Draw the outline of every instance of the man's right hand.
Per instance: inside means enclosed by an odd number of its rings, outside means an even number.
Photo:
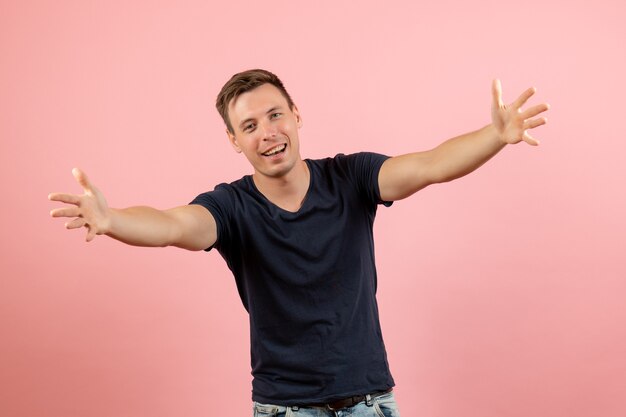
[[[215,220],[209,210],[197,204],[186,205],[165,210],[161,210],[146,206],[137,206],[121,209],[109,208],[103,194],[91,183],[83,172],[75,168],[72,172],[77,181],[83,188],[85,194],[79,195],[60,193],[52,193],[47,197],[53,201],[59,201],[71,205],[55,209],[50,212],[52,217],[69,217],[74,219],[66,223],[66,228],[73,229],[84,227],[88,229],[86,240],[91,241],[97,235],[105,234],[110,237],[133,246],[153,247],[174,246],[190,250],[202,250],[212,246],[217,240],[217,228]]]
[[[95,236],[107,233],[110,227],[111,219],[111,214],[106,201],[102,193],[94,186],[90,182],[85,173],[77,168],[73,168],[72,173],[77,181],[83,188],[84,194],[80,195],[60,193],[52,193],[47,197],[52,201],[59,201],[73,206],[54,209],[50,213],[52,217],[68,217],[73,219],[65,224],[67,229],[74,229],[82,227],[86,227],[88,230],[86,238],[87,242],[91,241]]]

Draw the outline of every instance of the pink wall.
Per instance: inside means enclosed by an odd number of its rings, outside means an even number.
[[[99,1],[4,1],[0,7],[0,182],[2,190],[0,308],[0,415],[9,417],[208,416],[230,403],[227,415],[250,416],[250,381],[246,316],[226,266],[217,253],[193,253],[180,250],[131,248],[103,237],[85,245],[83,231],[65,232],[62,220],[49,218],[49,191],[80,192],[69,171],[75,166],[83,168],[115,207],[144,203],[162,208],[184,204],[200,192],[250,172],[245,160],[230,149],[212,101],[232,72],[262,66],[280,74],[305,117],[301,137],[304,157],[316,157],[365,150],[396,154],[428,148],[451,136],[483,126],[489,121],[490,79],[500,76],[507,101],[532,84],[539,89],[532,103],[550,102],[549,124],[536,130],[542,146],[512,146],[475,174],[453,183],[429,188],[379,213],[376,231],[383,327],[403,416],[515,417],[520,416],[617,417],[626,415],[626,343],[625,180],[626,10],[622,0],[527,2],[514,6],[509,2],[319,1],[234,2]]]

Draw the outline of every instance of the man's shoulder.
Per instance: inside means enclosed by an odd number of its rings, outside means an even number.
[[[336,169],[342,170],[345,169],[349,169],[363,166],[380,165],[389,157],[385,155],[373,152],[365,151],[359,151],[361,152],[349,153],[337,153],[335,156],[318,159],[307,159],[311,165],[316,165],[323,168]]]
[[[345,163],[345,162],[358,157],[359,153],[351,153],[347,154],[343,153],[338,153],[333,156],[329,156],[320,158],[313,159],[309,158],[305,159],[311,164],[322,166],[334,166],[338,164]]]
[[[212,190],[203,192],[198,195],[194,201],[208,201],[223,202],[235,200],[237,195],[244,193],[249,193],[250,189],[250,175],[246,175],[246,176],[228,183],[225,182],[217,184]]]
[[[238,179],[228,183],[224,182],[219,184],[215,186],[215,190],[219,189],[238,190],[248,190],[250,187],[251,175],[246,175]]]

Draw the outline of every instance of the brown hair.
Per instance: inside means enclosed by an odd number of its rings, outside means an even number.
[[[290,109],[293,109],[294,103],[279,78],[274,74],[266,70],[260,69],[253,69],[235,74],[231,78],[222,88],[216,99],[216,108],[231,133],[234,133],[228,114],[228,108],[231,101],[236,100],[239,96],[264,84],[268,83],[276,87],[286,99]]]

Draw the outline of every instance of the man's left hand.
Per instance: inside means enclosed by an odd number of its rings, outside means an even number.
[[[539,104],[523,111],[521,108],[536,91],[534,87],[529,88],[520,95],[517,100],[506,106],[502,100],[502,89],[500,79],[494,79],[492,86],[493,101],[492,106],[492,122],[500,138],[504,143],[511,144],[515,144],[524,141],[531,145],[535,146],[539,144],[539,141],[530,135],[527,130],[533,129],[546,123],[547,117],[535,117],[548,110],[550,106],[546,103]]]

